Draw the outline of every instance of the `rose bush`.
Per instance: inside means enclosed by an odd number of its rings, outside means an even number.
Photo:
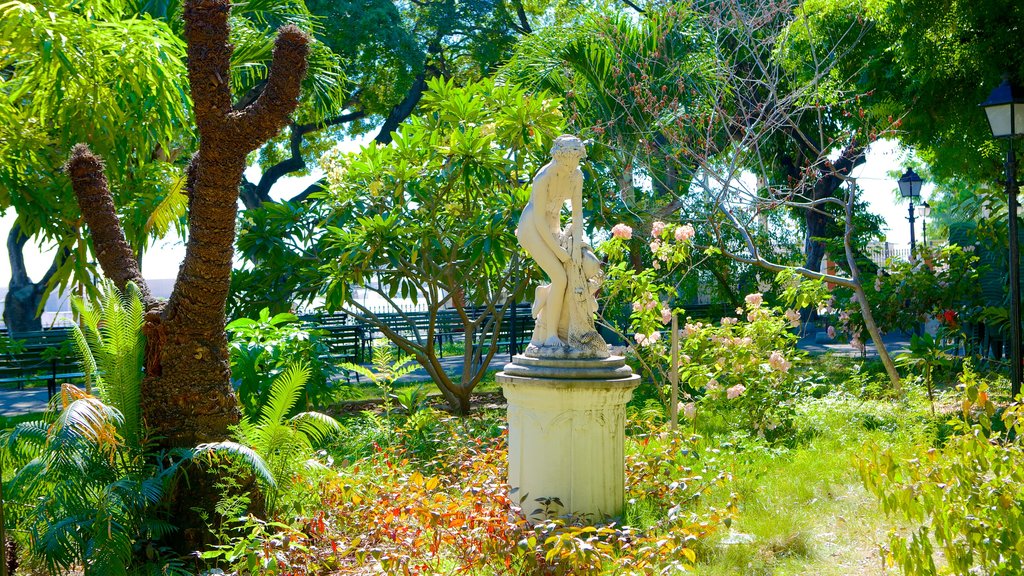
[[[793,367],[801,362],[803,357],[795,348],[797,337],[790,329],[799,325],[801,315],[795,310],[768,306],[761,292],[745,295],[744,306],[736,310],[738,317],[725,317],[716,323],[686,319],[680,328],[680,360],[679,379],[684,400],[680,411],[689,418],[699,418],[702,411],[716,412],[731,428],[774,441],[790,437],[792,432],[793,406],[800,384]],[[667,406],[669,395],[670,346],[669,329],[673,315],[686,312],[673,304],[679,279],[687,273],[695,229],[689,225],[671,225],[656,221],[652,227],[649,246],[653,263],[660,265],[637,271],[625,261],[627,246],[624,238],[614,233],[599,249],[609,258],[607,285],[609,301],[631,301],[629,324],[621,331],[633,334],[629,357],[634,359],[648,384],[652,383],[662,407]],[[778,279],[786,288],[782,293],[783,299],[800,306],[812,303],[825,291],[818,282],[800,282],[798,278],[787,275]]]

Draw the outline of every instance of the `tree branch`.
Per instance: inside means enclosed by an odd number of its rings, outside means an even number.
[[[147,310],[157,304],[139,270],[136,259],[123,233],[104,172],[104,167],[100,158],[92,153],[86,144],[76,144],[64,169],[70,175],[73,189],[80,209],[91,232],[95,251],[104,274],[113,281],[119,289],[124,290],[127,282],[134,282],[140,291]]]
[[[240,140],[236,145],[241,146],[246,152],[254,150],[267,140],[274,136],[286,125],[288,116],[292,113],[297,105],[301,81],[306,72],[310,38],[295,25],[285,25],[279,29],[265,89],[255,101],[240,112],[232,112],[227,116]],[[190,41],[189,48],[190,57],[193,51]]]

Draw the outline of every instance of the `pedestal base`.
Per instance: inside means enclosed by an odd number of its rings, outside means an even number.
[[[496,376],[508,402],[509,448],[509,482],[513,501],[517,502],[531,521],[567,514],[588,516],[594,519],[621,514],[624,501],[624,441],[625,407],[639,381],[621,356],[599,359],[542,359],[519,355]]]

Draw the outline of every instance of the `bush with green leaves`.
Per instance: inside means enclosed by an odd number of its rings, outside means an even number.
[[[948,329],[957,330],[966,322],[976,320],[981,313],[981,294],[977,270],[978,259],[971,251],[955,245],[936,248],[918,247],[918,258],[916,262],[889,261],[885,269],[880,269],[871,286],[865,285],[865,291],[875,320],[882,331],[913,330],[930,318],[938,318]],[[838,286],[834,291],[834,298],[824,311],[830,314],[830,320],[837,329],[848,336],[856,347],[862,347],[866,334],[859,305],[852,300],[852,291]]]
[[[274,379],[266,401],[257,416],[245,415],[235,429],[237,443],[252,449],[264,463],[273,481],[264,485],[268,515],[272,515],[286,511],[304,511],[308,493],[301,488],[315,486],[318,475],[327,468],[317,457],[316,449],[328,438],[342,430],[337,420],[319,412],[304,411],[290,416],[299,404],[311,373],[310,368],[302,364],[293,364]]]
[[[803,358],[795,347],[797,336],[790,330],[799,324],[800,316],[796,311],[769,307],[760,293],[746,295],[744,307],[736,309],[737,317],[724,317],[718,324],[687,319],[680,331],[680,359],[679,382],[688,401],[682,405],[684,415],[694,417],[698,399],[701,407],[719,413],[731,428],[771,439],[790,437],[795,399],[803,384],[790,369]],[[678,279],[685,274],[690,262],[691,242],[695,232],[692,226],[656,222],[651,232],[650,248],[655,266],[637,271],[626,259],[633,230],[621,224],[612,229],[612,238],[601,245],[601,249],[609,258],[607,281],[608,299],[632,302],[629,331],[635,344],[629,351],[655,385],[661,404],[667,405],[670,365],[670,334],[663,336],[673,317],[685,311],[672,307]],[[783,273],[778,279],[785,288],[782,297],[797,306],[819,298],[823,289],[820,282],[800,281],[798,277]]]
[[[285,372],[292,363],[303,363],[308,373],[302,402],[296,403],[296,410],[327,406],[342,392],[334,383],[338,374],[338,368],[320,359],[328,353],[327,345],[319,339],[321,332],[303,325],[297,316],[288,312],[271,315],[268,308],[263,308],[257,318],[239,318],[229,323],[226,328],[231,335],[230,345],[232,376],[239,384],[238,395],[245,413],[251,417],[259,415],[263,406],[267,403],[275,378]]]
[[[500,324],[513,301],[521,299],[534,272],[515,239],[516,222],[529,197],[530,176],[550,159],[549,147],[564,125],[557,98],[540,93],[533,95],[511,84],[484,80],[463,86],[442,78],[430,80],[416,114],[398,130],[391,145],[368,144],[356,154],[324,160],[330,187],[323,195],[332,208],[321,252],[327,284],[325,295],[327,307],[344,310],[359,321],[374,328],[423,366],[453,409],[463,414],[470,410],[470,394],[487,373],[487,367],[499,349]],[[465,368],[455,375],[447,374],[439,356],[439,335],[459,333],[464,343]],[[426,320],[413,332],[395,330],[390,318],[403,313],[396,298],[406,298],[425,308]],[[387,315],[367,307],[360,294],[365,289],[386,302]]]
[[[20,423],[7,436],[4,449],[17,469],[5,490],[18,527],[29,535],[29,551],[51,574],[62,574],[81,566],[87,576],[127,574],[129,569],[173,570],[179,564],[160,560],[157,541],[175,530],[159,506],[178,467],[189,456],[187,452],[167,454],[160,458],[147,457],[147,442],[139,411],[144,343],[142,335],[143,309],[138,289],[130,283],[122,294],[109,281],[102,286],[102,299],[95,307],[78,300],[75,304],[86,330],[72,327],[88,391],[65,384],[44,419]]]
[[[878,499],[886,513],[900,517],[914,526],[909,532],[899,531],[891,534],[885,556],[886,562],[909,575],[953,574],[963,576],[981,574],[1008,576],[1024,573],[1024,451],[1020,441],[1024,428],[1024,411],[1019,404],[1011,406],[1001,416],[1006,429],[996,417],[997,408],[989,396],[989,385],[966,363],[960,378],[960,410],[950,421],[956,433],[940,448],[922,447],[911,459],[878,446],[867,446],[860,470],[863,483]],[[941,568],[936,563],[936,547],[941,551],[947,565]]]

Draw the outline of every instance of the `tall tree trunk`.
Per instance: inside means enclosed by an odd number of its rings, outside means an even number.
[[[229,290],[239,186],[247,155],[285,127],[298,102],[299,86],[305,73],[310,39],[294,25],[280,28],[266,85],[259,97],[240,111],[233,109],[228,79],[232,48],[228,42],[229,0],[187,0],[184,7],[185,34],[188,45],[188,70],[200,145],[189,166],[186,187],[189,196],[188,239],[185,256],[169,300],[163,304],[150,295],[119,224],[100,160],[83,144],[74,146],[67,167],[78,202],[92,235],[96,252],[104,273],[122,288],[127,281],[134,281],[141,289],[147,310],[144,331],[147,337],[143,414],[149,431],[165,447],[188,447],[227,438],[230,426],[239,421],[240,413],[231,383],[226,332],[225,305]],[[208,474],[192,478],[189,490],[199,502],[178,502],[179,521],[190,546],[202,542],[202,522],[189,508],[196,505],[211,509],[218,495]]]
[[[16,220],[10,231],[7,241],[7,248],[11,274],[8,290],[4,303],[3,319],[8,331],[13,334],[42,330],[42,322],[38,313],[46,292],[46,287],[67,254],[65,251],[59,251],[50,267],[39,282],[33,282],[27,272],[24,257],[24,248],[30,238],[23,233],[20,222]]]

